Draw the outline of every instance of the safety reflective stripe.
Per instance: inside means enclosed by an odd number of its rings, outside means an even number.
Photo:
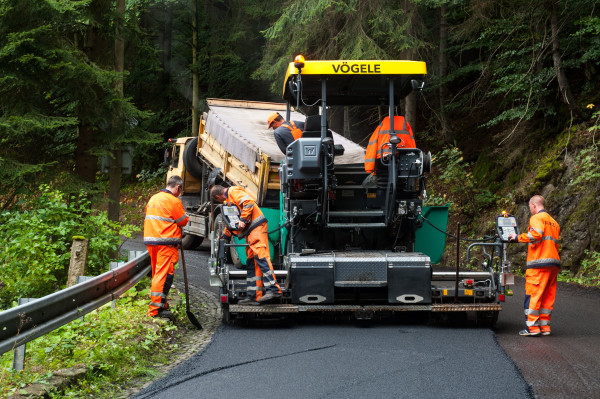
[[[535,326],[539,325],[539,320],[535,320],[537,321],[526,321],[526,325],[529,327]]]
[[[274,281],[268,280],[263,283],[265,287],[268,287],[273,286],[277,283]]]
[[[251,197],[247,195],[239,199],[240,204],[248,200],[251,200]]]
[[[166,298],[166,295],[164,293],[160,292],[151,292],[151,296],[157,296],[162,298]]]
[[[257,287],[255,286],[248,286],[247,289],[247,291],[257,291]]]
[[[532,266],[546,265],[550,266],[557,265],[555,266],[560,266],[560,260],[551,258],[547,258],[545,259],[537,259],[529,261],[526,263],[527,267]]]
[[[550,236],[544,236],[541,241],[543,241],[547,240],[555,242],[557,244],[559,244],[559,240],[556,239]]]
[[[182,221],[188,217],[188,215],[184,213],[185,214],[176,220],[175,219],[175,223],[178,223]]]
[[[175,223],[177,222],[173,219],[159,216],[153,215],[147,215],[145,218],[145,220],[155,220],[167,222],[171,223]],[[180,220],[182,220],[188,215],[184,215],[184,217]]]
[[[376,160],[376,158],[367,158],[369,159],[365,159],[365,163],[371,162],[375,162]]]
[[[539,310],[531,309],[526,309],[524,314],[531,315],[539,316]]]
[[[247,209],[255,207],[254,206],[254,204],[246,204],[248,205],[244,205],[243,209]]]
[[[543,230],[534,228],[532,226],[531,230],[538,232],[539,234],[543,234]]]
[[[148,245],[175,245],[181,243],[182,239],[181,238],[169,237],[144,237],[144,243]]]
[[[161,303],[150,302],[150,306],[155,306],[160,308],[164,308],[165,306],[165,304]]]
[[[550,324],[550,320],[540,320],[540,321],[539,325],[542,326],[549,326]]]
[[[530,240],[532,242],[536,242],[536,241],[532,234],[528,232],[527,235],[527,236]]]
[[[248,283],[249,282],[254,282],[259,280],[259,277],[255,276],[255,277],[248,278],[246,279]]]
[[[550,315],[552,312],[552,310],[550,309],[541,308],[540,310],[541,314],[543,314]]]

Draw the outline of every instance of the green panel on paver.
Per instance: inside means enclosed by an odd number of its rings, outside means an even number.
[[[415,232],[415,252],[421,252],[429,256],[432,264],[439,263],[444,253],[445,245],[446,235],[436,229],[424,220],[422,227]],[[426,206],[422,208],[422,215],[432,224],[436,227],[445,232],[447,228],[449,209],[449,204],[442,206]]]
[[[260,208],[267,220],[269,233],[270,232],[276,229],[273,233],[269,234],[269,242],[270,256],[273,260],[274,252],[274,247],[279,244],[280,236],[280,230],[278,230],[280,218],[280,213],[279,209],[265,208]],[[236,247],[236,250],[242,264],[246,264],[247,259],[245,249],[245,247]],[[244,244],[246,243],[245,239],[241,239],[234,237],[234,242],[237,244]]]

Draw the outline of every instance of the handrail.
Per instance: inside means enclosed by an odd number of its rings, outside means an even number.
[[[86,281],[46,296],[4,311],[0,313],[0,355],[43,335],[47,334],[57,328],[98,308],[104,304],[116,299],[148,274],[150,270],[150,258],[147,251],[119,267]]]

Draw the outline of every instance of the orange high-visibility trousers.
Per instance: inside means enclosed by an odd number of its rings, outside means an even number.
[[[555,300],[557,281],[557,276],[560,270],[558,267],[546,267],[542,268],[532,268],[526,270],[525,299],[524,305],[527,329],[532,333],[541,332],[550,332],[550,322],[551,314]]]
[[[172,285],[174,276],[174,264],[177,263],[179,256],[178,248],[173,246],[153,245],[149,245],[147,248],[150,256],[152,268],[151,300],[147,314],[150,316],[156,316],[159,310],[168,308],[167,296]]]
[[[247,293],[248,297],[258,300],[262,297],[263,293],[269,291],[281,293],[281,289],[276,280],[273,267],[270,258],[268,239],[268,227],[267,223],[263,223],[253,229],[246,238],[248,246],[246,247],[247,263]]]

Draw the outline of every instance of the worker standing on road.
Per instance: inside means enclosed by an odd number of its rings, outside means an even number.
[[[391,155],[391,145],[384,145],[390,142],[390,119],[387,115],[371,135],[366,151],[364,164],[366,173],[372,173],[376,171],[376,162]],[[395,132],[400,141],[397,145],[397,148],[416,148],[413,132],[410,125],[403,116],[394,116],[394,122]]]
[[[509,240],[516,242],[524,242],[528,243],[526,270],[525,300],[524,304],[527,328],[518,333],[523,336],[551,335],[550,320],[555,300],[558,274],[560,270],[560,258],[558,253],[560,226],[548,213],[545,209],[545,199],[539,195],[534,195],[529,202],[529,208],[532,215],[529,223],[528,232],[517,236],[513,233],[508,236]]]
[[[235,234],[238,238],[245,237],[247,245],[246,249],[247,261],[247,298],[238,302],[241,305],[256,305],[281,297],[281,289],[276,280],[270,257],[268,239],[268,229],[267,220],[255,202],[243,188],[236,186],[227,188],[215,184],[210,191],[210,197],[213,202],[224,203],[238,208],[240,221],[238,225],[238,230],[230,231],[226,226],[221,234],[230,237]]]
[[[304,122],[296,121],[292,121],[286,122],[282,116],[276,112],[274,112],[269,115],[267,122],[268,122],[268,128],[274,129],[274,136],[278,146],[282,153],[286,154],[287,146],[302,136],[304,128]]]
[[[181,228],[187,224],[189,218],[179,197],[183,191],[184,180],[178,176],[170,176],[166,188],[151,197],[146,207],[146,214],[144,224],[144,243],[147,247],[150,256],[152,268],[151,300],[147,314],[152,317],[172,318],[172,314],[168,310],[167,296],[172,285],[174,276],[174,266],[179,258],[178,247],[181,243]]]

